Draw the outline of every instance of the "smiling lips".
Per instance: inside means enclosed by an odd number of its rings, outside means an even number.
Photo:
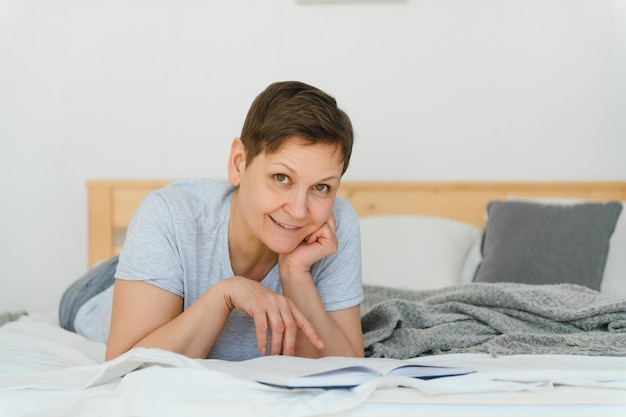
[[[279,222],[272,217],[270,215],[270,217],[274,223],[287,230],[295,230],[301,228],[297,226],[293,226],[281,223],[282,222]]]

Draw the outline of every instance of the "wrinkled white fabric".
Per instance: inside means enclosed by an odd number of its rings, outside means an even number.
[[[158,349],[135,349],[111,361],[103,363],[104,346],[62,329],[56,324],[25,317],[0,328],[0,414],[7,417],[33,415],[46,417],[91,416],[161,416],[184,415],[188,417],[212,415],[229,416],[311,416],[333,413],[358,415],[363,406],[376,407],[382,416],[393,411],[393,407],[474,404],[476,415],[483,415],[489,404],[550,406],[551,415],[567,415],[573,405],[598,406],[602,410],[626,411],[626,357],[596,357],[557,355],[518,355],[493,358],[485,354],[462,354],[424,357],[411,360],[428,365],[460,366],[477,370],[475,374],[426,381],[407,378],[387,378],[374,380],[353,389],[313,390],[288,390],[267,386],[220,371],[213,360],[196,360]]]

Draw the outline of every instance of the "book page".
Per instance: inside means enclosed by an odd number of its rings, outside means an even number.
[[[266,384],[296,388],[297,387],[347,387],[359,385],[375,378],[386,376],[403,376],[423,378],[428,378],[466,374],[473,371],[463,368],[424,366],[414,362],[393,359],[338,357],[327,357],[316,359],[277,355],[261,357],[240,362],[214,361],[212,368]]]

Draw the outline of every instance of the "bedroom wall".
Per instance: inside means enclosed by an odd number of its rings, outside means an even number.
[[[330,4],[301,4],[294,0],[232,0],[219,2],[187,0],[91,1],[0,0],[0,310],[54,311],[64,288],[86,270],[86,180],[101,178],[178,178],[196,176],[223,177],[230,140],[237,135],[252,98],[273,80],[297,79],[312,83],[335,95],[354,122],[357,140],[348,180],[626,180],[626,0],[423,0]]]

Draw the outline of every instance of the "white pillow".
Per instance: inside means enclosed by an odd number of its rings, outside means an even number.
[[[626,217],[624,203],[622,203],[623,207],[619,217],[616,223],[614,231],[609,241],[609,247],[600,292],[619,297],[626,297]],[[471,248],[463,265],[460,283],[467,283],[472,282],[477,268],[482,259],[481,250],[481,239],[478,239]],[[540,198],[536,199],[518,198],[511,196],[508,200],[529,201],[541,204],[556,204],[569,205],[582,203],[590,201],[577,199],[560,199]]]
[[[459,284],[463,263],[471,246],[481,236],[481,229],[473,225],[444,218],[410,215],[400,216],[377,216],[360,218],[363,276],[363,284],[380,285],[388,287],[424,290],[441,288]]]
[[[468,252],[468,254],[463,264],[460,279],[460,284],[465,284],[473,282],[474,277],[477,269],[482,260],[481,246],[482,240],[482,234],[472,245]]]

